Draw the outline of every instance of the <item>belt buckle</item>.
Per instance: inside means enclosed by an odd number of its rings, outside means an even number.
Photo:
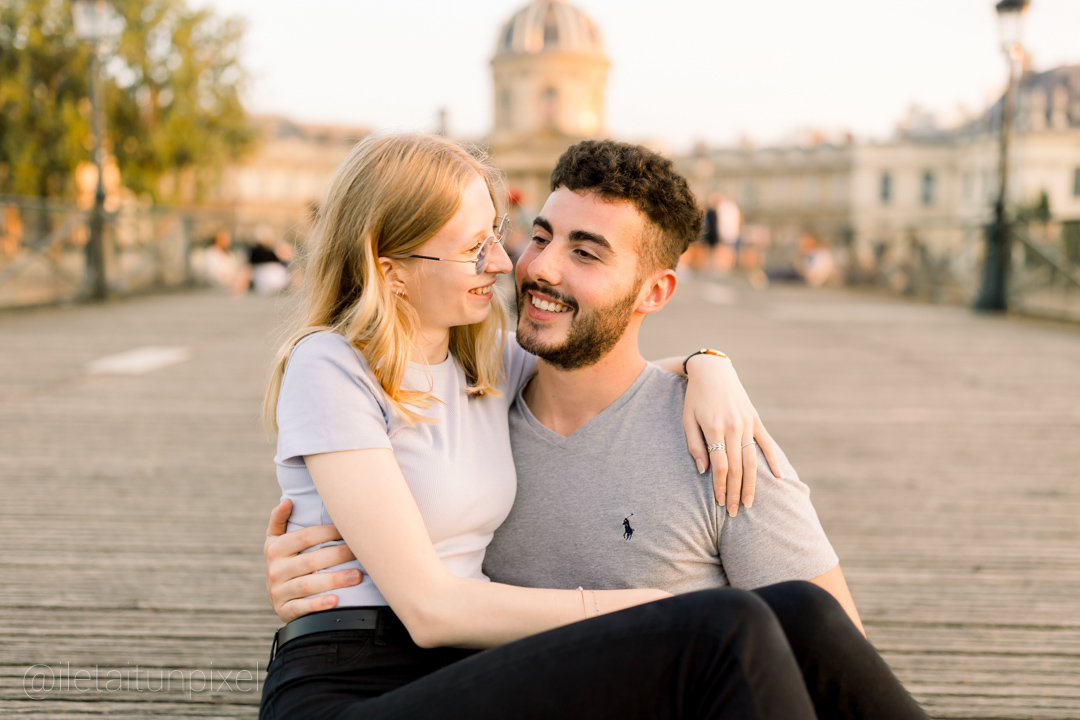
[[[375,631],[373,638],[373,644],[377,646],[385,646],[387,643],[386,638],[389,615],[387,611],[380,609],[377,614]]]
[[[268,665],[273,662],[276,656],[277,651],[279,647],[279,634],[280,630],[275,631],[272,643]]]

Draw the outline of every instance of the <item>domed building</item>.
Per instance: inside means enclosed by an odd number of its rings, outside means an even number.
[[[587,15],[563,0],[535,0],[511,17],[501,28],[492,64],[494,79],[494,126],[488,142],[495,162],[506,174],[511,187],[520,197],[521,204],[528,209],[538,209],[548,195],[549,176],[559,156],[567,147],[583,139],[600,135],[604,127],[604,100],[609,63],[596,24]]]

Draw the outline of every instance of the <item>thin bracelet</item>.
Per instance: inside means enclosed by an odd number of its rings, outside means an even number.
[[[599,617],[601,613],[597,595],[595,589],[591,590],[593,595],[596,608],[597,617]]]
[[[583,607],[583,611],[586,619],[588,618],[586,602],[585,603],[584,589],[580,585],[577,589],[581,594],[582,603]]]
[[[690,359],[695,356],[701,354],[713,355],[722,358],[729,358],[725,353],[709,348],[703,348],[693,353],[686,358],[683,363],[683,374],[688,377],[687,364]]]

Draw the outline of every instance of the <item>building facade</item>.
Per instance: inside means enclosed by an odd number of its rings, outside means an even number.
[[[998,191],[999,142],[1003,102],[999,101],[974,120],[944,130],[926,122],[902,123],[893,139],[879,142],[857,142],[851,138],[830,141],[817,137],[789,147],[699,149],[675,160],[701,198],[719,191],[740,203],[746,224],[766,229],[775,263],[794,253],[799,238],[808,234],[827,246],[845,249],[852,273],[869,272],[887,255],[900,256],[916,252],[974,266],[982,249],[983,228],[990,221]],[[1010,210],[1014,213],[1046,203],[1051,219],[1049,235],[1060,239],[1063,252],[1075,262],[1080,260],[1080,65],[1023,75],[1020,86],[1010,153]]]
[[[357,142],[371,133],[367,128],[299,123],[275,116],[256,116],[251,119],[259,130],[260,141],[256,151],[245,162],[227,165],[218,184],[203,204],[206,208],[219,210],[233,230],[242,236],[258,228],[265,228],[275,237],[292,234],[303,235],[302,227],[314,206],[321,201],[327,185],[337,167],[348,155]]]
[[[563,0],[535,0],[509,18],[500,29],[495,52],[491,62],[494,84],[493,128],[486,142],[495,164],[505,173],[512,192],[526,209],[537,210],[547,197],[550,175],[560,155],[574,142],[603,135],[606,86],[609,64],[597,26],[587,15]]]
[[[471,142],[486,149],[507,178],[509,189],[525,216],[538,210],[548,195],[549,178],[559,156],[574,142],[603,135],[608,62],[598,28],[591,18],[564,0],[535,0],[513,14],[500,28],[491,62],[494,84],[494,102],[491,133]],[[303,225],[313,204],[319,202],[336,167],[344,160],[355,143],[370,133],[368,128],[297,123],[281,117],[263,116],[252,119],[260,129],[261,142],[253,155],[245,161],[226,168],[218,185],[204,204],[229,215],[239,235],[254,227],[268,227],[275,235],[303,235]]]

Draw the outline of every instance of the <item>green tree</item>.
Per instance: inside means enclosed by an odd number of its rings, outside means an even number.
[[[238,58],[244,24],[236,18],[219,18],[209,9],[191,10],[184,0],[113,0],[112,5],[123,28],[105,53],[106,148],[115,156],[124,185],[139,194],[166,201],[198,199],[215,181],[223,164],[250,151],[256,137],[240,101],[248,77]],[[92,160],[91,110],[88,98],[90,48],[75,39],[70,0],[3,0],[0,4],[0,193],[61,196],[74,194],[74,172],[79,163]],[[190,182],[161,182],[168,178],[182,178]]]

